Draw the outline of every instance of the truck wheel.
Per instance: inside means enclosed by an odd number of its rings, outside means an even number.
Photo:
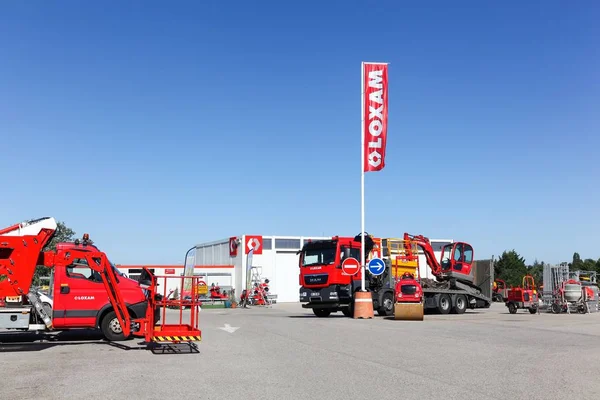
[[[351,318],[353,317],[353,305],[351,302],[348,306],[341,309],[344,316]]]
[[[455,304],[454,308],[454,312],[457,314],[462,314],[466,311],[467,305],[467,300],[465,296],[461,294],[457,295]]]
[[[511,303],[508,304],[508,309],[510,314],[515,314],[517,312],[517,308],[515,304],[511,302]]]
[[[313,312],[316,316],[321,318],[329,316],[331,312],[329,309],[315,308],[313,308]]]
[[[439,296],[438,301],[437,307],[439,312],[442,314],[447,314],[450,312],[451,308],[451,303],[449,295],[445,293],[444,293]]]
[[[110,310],[103,318],[100,326],[102,332],[108,341],[122,341],[126,339],[119,322],[115,312]]]
[[[530,315],[531,314],[536,314],[537,310],[537,308],[533,307],[531,308],[529,308]]]
[[[393,314],[394,310],[394,306],[393,297],[391,293],[388,292],[383,295],[382,301],[382,305],[377,310],[379,316],[389,316]]]

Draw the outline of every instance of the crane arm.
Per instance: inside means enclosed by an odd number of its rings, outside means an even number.
[[[413,235],[406,233],[404,235],[404,240],[408,241],[409,240],[415,242],[423,251],[426,258],[427,263],[431,270],[433,275],[437,277],[441,275],[442,271],[441,265],[440,265],[435,256],[435,254],[428,238],[421,235]]]
[[[20,223],[0,230],[0,296],[26,295],[30,289],[37,265],[43,265],[42,252],[43,247],[49,242],[55,233],[57,226],[54,218],[44,218],[33,221]]]

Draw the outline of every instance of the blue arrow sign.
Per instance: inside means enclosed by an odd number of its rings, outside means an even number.
[[[383,259],[379,258],[375,258],[371,260],[370,260],[367,267],[371,274],[377,276],[382,274],[385,270],[385,264]]]

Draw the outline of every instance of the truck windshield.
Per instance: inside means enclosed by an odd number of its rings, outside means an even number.
[[[114,273],[119,276],[126,277],[126,275],[117,269],[115,265],[109,259],[109,262],[112,268]]]
[[[445,245],[442,251],[441,260],[440,265],[441,265],[443,269],[448,269],[450,264],[450,260],[452,249],[452,245],[448,244],[449,245]]]
[[[302,266],[305,267],[317,265],[329,265],[334,263],[336,258],[336,247],[328,247],[310,248],[303,251],[303,257]]]

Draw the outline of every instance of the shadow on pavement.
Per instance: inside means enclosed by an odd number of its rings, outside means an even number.
[[[349,318],[351,317],[347,317],[342,314],[337,315],[335,314],[330,315],[326,317],[318,317],[314,315],[310,314],[307,314],[303,315],[290,315],[286,317],[291,318],[308,318],[321,319],[340,318]]]
[[[113,342],[106,340],[99,330],[76,329],[78,330],[63,331],[55,333],[42,333],[28,332],[22,333],[10,332],[4,332],[0,333],[0,353],[7,352],[24,352],[43,351],[55,347],[87,345],[99,345],[110,346],[124,351],[137,350],[149,350],[154,354],[192,354],[199,353],[198,346],[194,343],[148,343],[138,340],[141,338],[134,338],[121,342]]]

